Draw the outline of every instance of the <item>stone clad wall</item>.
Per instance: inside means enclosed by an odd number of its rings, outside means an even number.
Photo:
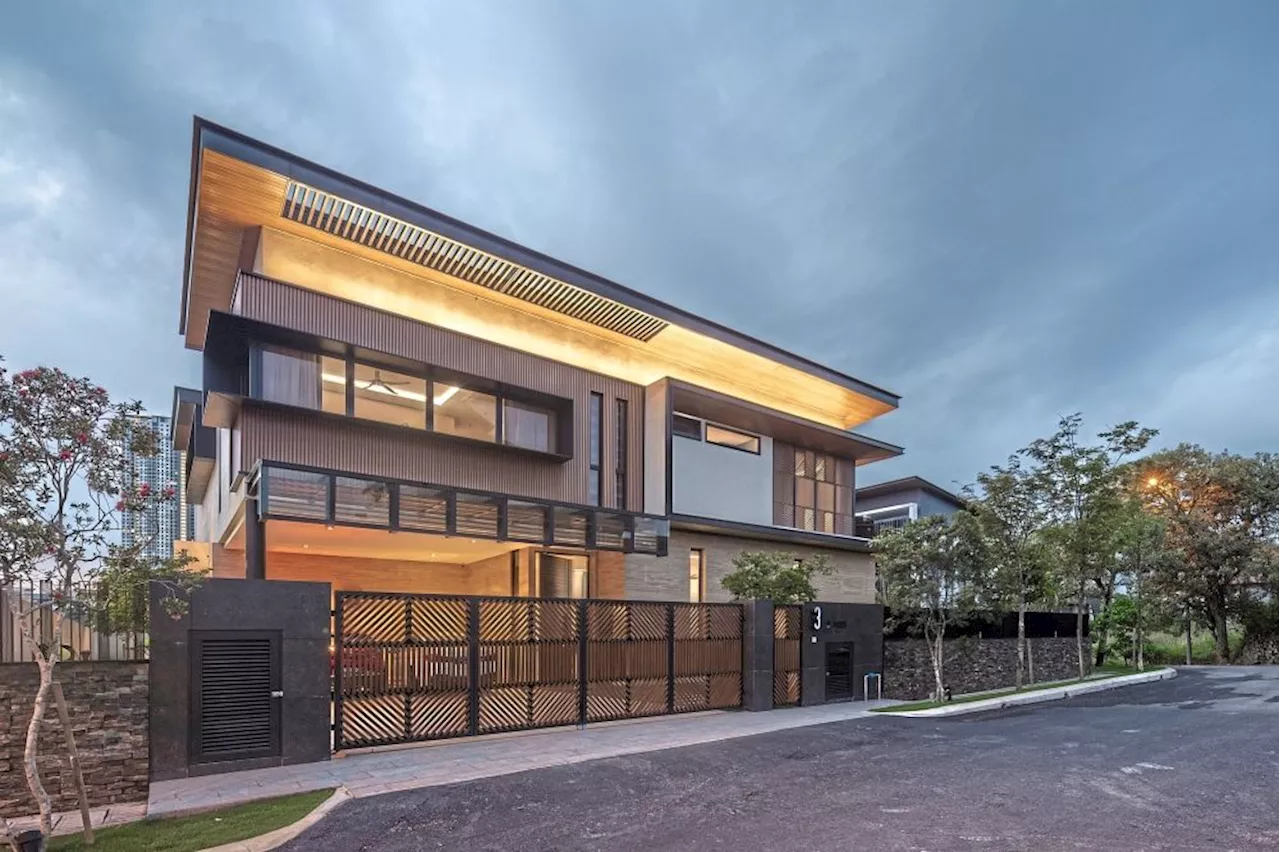
[[[148,664],[144,662],[62,662],[55,667],[55,677],[62,683],[81,760],[90,807],[146,799],[148,792],[149,756],[148,733]],[[30,815],[38,810],[28,791],[23,766],[23,752],[33,696],[38,683],[38,670],[33,663],[0,664],[0,818]],[[53,801],[54,812],[78,809],[75,785],[64,751],[64,734],[51,696],[41,733],[40,762],[41,777]]]
[[[1017,661],[1017,639],[962,637],[945,641],[944,682],[955,695],[1015,686]],[[905,700],[922,700],[932,697],[934,680],[928,647],[922,639],[887,639],[884,643],[884,697]],[[1031,674],[1035,682],[1042,683],[1072,679],[1078,675],[1078,662],[1075,636],[1050,638],[1032,638],[1028,640],[1031,650]]]

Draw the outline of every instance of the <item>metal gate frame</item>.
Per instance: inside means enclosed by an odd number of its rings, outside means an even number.
[[[333,684],[334,750],[736,707],[742,706],[742,605],[344,592],[335,595]]]

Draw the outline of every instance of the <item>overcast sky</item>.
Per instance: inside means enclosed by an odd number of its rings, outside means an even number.
[[[198,383],[198,356],[183,349],[177,330],[192,115],[199,114],[902,394],[902,407],[861,430],[907,447],[905,457],[863,469],[864,483],[913,474],[952,486],[1053,428],[1059,415],[1082,410],[1093,430],[1130,418],[1161,429],[1161,443],[1189,441],[1246,452],[1278,449],[1277,5],[1274,0],[1111,2],[704,3],[698,2],[302,3],[27,3],[8,6],[0,33],[0,350],[11,367],[56,364],[167,413],[175,383]]]

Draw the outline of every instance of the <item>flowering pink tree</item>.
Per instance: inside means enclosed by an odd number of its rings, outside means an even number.
[[[134,483],[126,451],[148,456],[159,451],[158,438],[150,429],[138,428],[132,418],[142,412],[139,403],[112,403],[103,387],[45,366],[10,374],[0,362],[0,588],[18,583],[49,588],[52,594],[4,595],[40,673],[25,743],[24,772],[32,795],[39,807],[42,831],[48,836],[51,826],[51,800],[40,779],[37,762],[40,728],[51,699],[62,694],[56,687],[55,668],[63,652],[63,628],[68,618],[85,618],[76,590],[89,580],[144,574],[167,583],[174,593],[199,581],[200,574],[183,570],[190,559],[184,555],[166,561],[145,560],[140,553],[150,539],[144,529],[128,549],[119,544],[122,512],[142,513],[147,507],[176,498],[173,484]],[[38,618],[53,624],[38,638],[34,627]],[[68,736],[68,756],[76,769],[79,760]]]

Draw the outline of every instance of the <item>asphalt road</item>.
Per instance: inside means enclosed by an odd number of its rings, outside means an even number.
[[[312,852],[435,850],[538,852],[542,850],[806,850],[1275,850],[1277,846],[1277,668],[1184,668],[1175,679],[1019,709],[938,720],[883,718],[832,724],[352,801],[283,849]]]

